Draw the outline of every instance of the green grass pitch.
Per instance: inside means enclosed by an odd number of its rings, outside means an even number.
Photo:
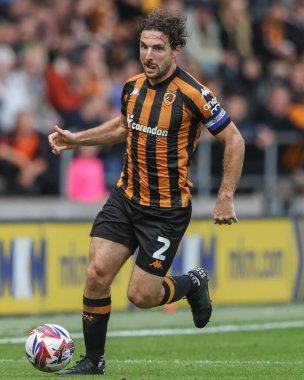
[[[264,379],[297,380],[304,379],[304,305],[258,306],[214,308],[212,320],[205,329],[196,331],[192,324],[190,311],[182,309],[172,313],[167,313],[160,309],[152,311],[140,310],[121,313],[113,312],[109,327],[109,334],[106,349],[106,362],[107,374],[104,379],[113,380],[157,380],[212,379],[216,380],[235,379]],[[34,327],[41,323],[59,323],[77,337],[81,331],[81,321],[79,315],[50,315],[18,318],[0,318],[0,379],[38,379],[59,378],[55,375],[39,372],[27,362],[24,353],[24,343],[4,343],[4,338],[23,337]],[[132,331],[137,335],[138,330],[145,330],[144,336],[132,336],[121,337],[113,336],[118,331]],[[73,364],[84,351],[82,339],[75,339],[76,350],[73,360]],[[77,376],[77,379],[97,379],[101,376]],[[179,333],[175,335],[166,335],[177,329]],[[157,329],[161,329],[164,335],[157,336]],[[63,377],[69,380],[76,377]]]

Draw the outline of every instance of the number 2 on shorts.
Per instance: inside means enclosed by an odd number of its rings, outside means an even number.
[[[170,246],[170,240],[166,238],[159,236],[158,237],[157,241],[158,241],[164,244],[161,248],[154,252],[153,256],[152,257],[158,260],[164,261],[166,257],[161,253],[164,253]]]

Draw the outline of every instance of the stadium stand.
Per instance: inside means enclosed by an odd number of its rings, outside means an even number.
[[[73,0],[0,0],[0,190],[1,218],[11,218],[12,212],[7,207],[17,202],[23,215],[28,215],[27,207],[47,200],[56,214],[56,205],[64,205],[65,215],[91,218],[96,210],[94,203],[88,207],[68,200],[64,189],[69,161],[75,157],[73,152],[59,158],[44,152],[45,139],[55,123],[72,130],[89,128],[120,112],[120,92],[124,81],[138,71],[136,24],[147,11],[156,6],[178,9],[187,14],[189,31],[192,35],[191,42],[184,50],[180,65],[216,92],[245,137],[247,149],[244,171],[238,192],[239,212],[244,215],[303,215],[304,177],[304,147],[303,140],[304,118],[304,0],[269,1],[255,0],[187,0],[109,0],[105,1]],[[7,177],[8,162],[12,162],[7,144],[12,144],[15,122],[22,113],[33,113],[35,131],[40,137],[38,151],[44,154],[45,165],[35,176],[41,180],[33,186],[19,186],[21,177],[26,177],[26,165],[16,165]],[[221,147],[205,135],[200,142],[191,175],[194,185],[194,202],[200,205],[201,217],[211,212],[209,199],[214,196],[221,173]],[[123,145],[100,150],[97,156],[104,168],[104,185],[111,189],[118,177],[122,161]],[[39,211],[31,214],[39,219]],[[12,181],[17,185],[12,192]]]

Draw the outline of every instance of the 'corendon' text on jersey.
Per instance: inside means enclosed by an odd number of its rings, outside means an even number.
[[[168,135],[168,131],[163,130],[159,128],[156,126],[152,128],[152,127],[137,123],[133,121],[134,117],[134,115],[131,115],[131,117],[128,113],[127,118],[128,128],[131,129],[143,132],[150,135],[154,135],[162,137],[167,137]]]

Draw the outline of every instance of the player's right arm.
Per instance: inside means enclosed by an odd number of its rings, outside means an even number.
[[[55,132],[51,133],[48,138],[53,154],[59,155],[62,150],[72,149],[81,146],[103,145],[119,143],[120,142],[126,141],[128,133],[126,118],[123,114],[103,123],[97,127],[82,131],[76,132],[72,132],[68,130],[64,130],[56,125],[55,127]]]

